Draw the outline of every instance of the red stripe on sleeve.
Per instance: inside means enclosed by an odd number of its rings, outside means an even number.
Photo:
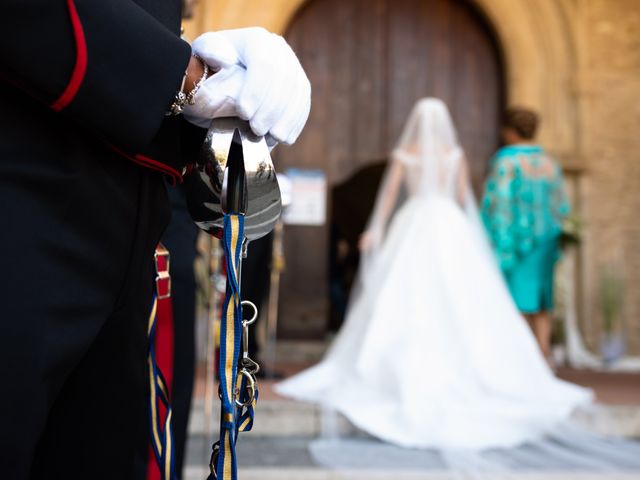
[[[140,154],[130,155],[114,145],[105,141],[108,146],[117,153],[130,160],[144,167],[158,171],[166,175],[172,185],[178,184],[183,182],[183,175],[177,170],[163,163],[146,156]]]
[[[69,105],[76,95],[85,77],[87,66],[87,48],[86,41],[82,25],[75,5],[74,0],[67,0],[67,4],[70,16],[76,47],[76,60],[74,68],[68,84],[64,91],[56,101],[50,106],[53,110],[59,112]]]
[[[148,157],[138,154],[136,154],[132,159],[137,163],[144,166],[161,172],[168,176],[172,184],[181,183],[183,182],[183,178],[182,174],[173,168],[163,163]]]

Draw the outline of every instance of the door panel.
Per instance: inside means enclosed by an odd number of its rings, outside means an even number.
[[[447,102],[469,160],[474,186],[478,192],[483,180],[488,161],[498,142],[498,123],[503,97],[500,55],[492,34],[483,18],[468,2],[460,0],[310,0],[298,13],[289,27],[286,36],[299,57],[311,80],[313,91],[311,116],[305,130],[296,145],[276,150],[277,169],[292,167],[324,169],[331,186],[341,182],[358,170],[388,157],[416,100],[425,96],[436,96]],[[287,227],[285,242],[287,269],[282,278],[280,332],[282,337],[319,338],[324,333],[327,315],[328,227]]]

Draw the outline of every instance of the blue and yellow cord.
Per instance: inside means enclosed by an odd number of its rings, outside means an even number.
[[[235,427],[236,417],[236,410],[234,394],[237,378],[237,367],[241,345],[242,327],[242,308],[240,296],[239,273],[244,235],[244,217],[240,215],[225,215],[223,245],[225,255],[227,275],[226,297],[223,307],[220,331],[220,384],[222,408],[221,413],[221,424],[219,450],[215,469],[216,479],[237,480],[237,467],[235,449],[236,431]]]

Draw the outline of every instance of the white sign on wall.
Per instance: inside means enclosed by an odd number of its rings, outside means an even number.
[[[325,173],[321,170],[292,168],[284,172],[291,183],[291,204],[283,211],[283,220],[286,224],[293,225],[322,226],[326,221],[327,185]]]

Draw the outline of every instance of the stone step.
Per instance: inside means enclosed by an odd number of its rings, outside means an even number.
[[[577,471],[567,467],[554,469],[543,466],[535,470],[520,469],[511,471],[496,470],[495,474],[462,472],[444,471],[441,466],[428,461],[420,468],[400,464],[395,468],[363,468],[362,463],[359,468],[329,468],[317,465],[312,459],[309,448],[311,440],[303,438],[285,437],[253,437],[249,434],[244,434],[239,440],[237,450],[239,465],[239,479],[244,480],[414,480],[420,479],[429,480],[575,480],[639,480],[640,471]],[[195,436],[190,439],[187,461],[187,468],[183,480],[204,480],[208,473],[207,463],[210,450],[209,443],[203,436]]]
[[[322,411],[320,407],[310,404],[286,400],[265,400],[258,403],[255,424],[251,433],[252,437],[300,437],[315,438],[327,433],[349,436],[357,435],[359,431],[342,415],[332,415]],[[640,406],[629,406],[597,404],[575,411],[573,418],[577,423],[598,434],[630,438],[640,438]],[[192,411],[190,423],[190,433],[194,435],[214,435],[218,428],[219,416],[217,405],[208,423],[204,412],[202,400],[197,400]]]
[[[240,468],[238,474],[239,480],[458,480],[461,476],[445,472],[403,471],[382,471],[360,470],[339,471],[323,469],[301,468]],[[638,473],[592,473],[564,471],[558,472],[531,473],[527,472],[499,475],[499,480],[639,480]],[[198,467],[188,467],[182,480],[205,480],[209,472],[206,468]],[[485,476],[480,475],[477,477],[486,480]]]

